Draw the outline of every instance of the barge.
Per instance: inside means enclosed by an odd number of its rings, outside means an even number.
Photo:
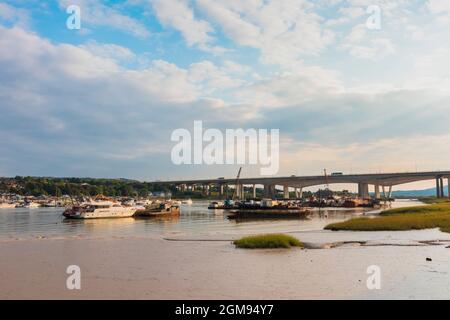
[[[307,217],[310,213],[309,209],[300,205],[299,203],[293,202],[278,201],[269,199],[264,199],[260,201],[251,200],[240,204],[237,210],[232,210],[230,215],[228,217],[229,219],[256,218],[267,218],[271,219],[288,218],[303,218]]]
[[[150,217],[171,216],[176,216],[180,215],[180,208],[178,205],[174,205],[170,203],[163,203],[159,205],[146,207],[145,209],[140,209],[135,212],[134,216],[137,217]]]

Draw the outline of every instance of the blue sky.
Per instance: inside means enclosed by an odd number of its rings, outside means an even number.
[[[303,174],[320,174],[322,170],[350,172],[377,172],[449,169],[450,79],[450,2],[443,0],[416,1],[398,0],[323,0],[319,1],[301,0],[138,0],[116,1],[64,0],[54,1],[0,1],[0,176],[23,175],[121,177],[151,180],[235,175],[236,166],[174,166],[170,160],[170,133],[177,128],[192,128],[194,120],[202,120],[208,128],[280,128],[281,150],[280,175]],[[81,30],[68,30],[66,8],[73,3],[81,8]],[[381,28],[375,31],[367,27],[367,7],[377,5],[381,11]],[[246,166],[244,176],[258,175],[258,167]]]

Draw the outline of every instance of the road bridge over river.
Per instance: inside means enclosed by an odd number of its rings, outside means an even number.
[[[159,184],[176,186],[182,190],[194,190],[200,186],[208,195],[210,186],[217,186],[222,196],[229,186],[235,187],[239,198],[243,197],[244,186],[253,186],[253,196],[256,197],[256,191],[257,185],[263,185],[265,197],[274,197],[275,192],[277,186],[282,186],[284,193],[284,198],[289,198],[290,190],[294,190],[297,198],[302,198],[303,188],[328,184],[358,184],[358,193],[361,198],[370,198],[369,186],[373,185],[375,190],[374,195],[377,199],[381,199],[383,194],[384,198],[391,198],[393,186],[420,181],[433,180],[436,182],[436,194],[438,198],[444,198],[445,194],[444,189],[444,179],[446,179],[449,187],[449,197],[450,195],[450,171],[435,171],[433,172],[382,173],[372,174],[355,174],[347,175],[341,174],[325,176],[305,176],[271,177],[242,178],[237,182],[236,178],[227,179],[223,178],[192,180],[168,181],[157,181],[152,183]]]

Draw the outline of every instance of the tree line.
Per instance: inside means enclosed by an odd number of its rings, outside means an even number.
[[[0,178],[0,192],[18,194],[24,196],[60,196],[64,195],[75,196],[94,196],[99,195],[112,196],[135,197],[137,196],[146,197],[155,192],[169,192],[172,188],[166,186],[137,181],[136,180],[118,179],[73,178],[60,178],[38,177],[24,177],[18,176],[14,178]]]

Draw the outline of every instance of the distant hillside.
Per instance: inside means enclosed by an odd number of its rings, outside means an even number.
[[[431,189],[420,190],[394,191],[393,193],[393,197],[396,198],[415,197],[413,198],[422,197],[436,196],[436,188],[429,188]],[[448,188],[449,187],[445,186],[445,195],[448,196]]]

